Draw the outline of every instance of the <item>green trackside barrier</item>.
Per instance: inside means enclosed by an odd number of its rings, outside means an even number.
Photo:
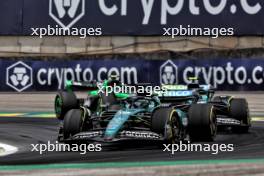
[[[192,165],[215,164],[236,164],[249,163],[253,163],[257,164],[259,163],[264,164],[264,159],[235,159],[231,160],[199,160],[177,161],[168,161],[146,162],[117,162],[95,163],[91,163],[69,164],[54,164],[32,165],[18,165],[0,166],[0,170],[35,170],[56,169],[66,169],[64,168],[73,169],[83,169],[88,168],[86,169],[107,168],[116,168],[137,167],[144,167],[159,166],[163,166],[184,165]]]

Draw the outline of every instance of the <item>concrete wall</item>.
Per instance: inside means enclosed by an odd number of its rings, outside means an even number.
[[[68,54],[83,54],[87,55],[100,54],[132,53],[140,53],[164,50],[179,52],[184,52],[194,50],[207,48],[223,50],[234,49],[257,48],[264,48],[264,37],[226,37],[214,39],[206,37],[179,37],[173,39],[169,37],[121,37],[117,36],[91,37],[85,39],[81,39],[77,37],[47,37],[40,39],[41,38],[21,36],[20,37],[12,36],[0,36],[0,57],[42,56],[62,56]]]

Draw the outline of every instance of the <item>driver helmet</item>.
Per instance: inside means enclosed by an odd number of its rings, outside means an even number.
[[[111,74],[108,78],[108,85],[110,86],[114,86],[114,84],[119,85],[121,85],[121,83],[119,79],[120,79],[118,74],[115,72],[111,73]]]

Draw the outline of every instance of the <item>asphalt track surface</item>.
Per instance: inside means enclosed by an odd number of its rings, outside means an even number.
[[[78,152],[47,152],[41,155],[37,152],[31,152],[32,146],[29,144],[37,144],[41,143],[46,144],[48,141],[55,142],[57,138],[58,124],[58,120],[51,118],[46,119],[44,118],[34,118],[0,117],[0,135],[1,143],[5,143],[11,145],[16,146],[20,149],[17,153],[3,157],[0,157],[0,165],[35,164],[62,163],[80,163],[111,162],[162,161],[189,160],[216,160],[239,159],[264,159],[264,122],[258,121],[253,122],[252,128],[248,134],[234,134],[229,131],[219,133],[216,138],[215,142],[209,143],[212,144],[216,143],[221,144],[234,144],[234,152],[220,152],[215,155],[210,152],[177,152],[173,155],[169,152],[164,152],[162,147],[160,145],[156,145],[152,143],[134,142],[110,144],[102,144],[102,152],[89,152],[83,155]]]

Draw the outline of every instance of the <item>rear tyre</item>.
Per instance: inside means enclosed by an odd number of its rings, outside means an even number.
[[[192,104],[188,112],[188,116],[189,120],[188,127],[189,134],[192,141],[213,141],[216,135],[217,130],[216,117],[215,113],[214,112],[213,106],[209,104]]]
[[[80,132],[81,132],[82,124],[83,124],[82,117],[82,111],[78,109],[73,109],[69,111],[68,111],[65,116],[63,127],[63,135],[64,139],[66,139]]]
[[[78,107],[78,101],[76,96],[73,92],[59,91],[56,96],[55,99],[54,105],[56,117],[60,120],[63,120],[66,113],[71,109],[79,108]]]
[[[155,110],[152,116],[151,123],[151,127],[152,131],[157,133],[160,134],[164,134],[166,144],[167,143],[176,143],[180,141],[181,139],[181,134],[180,130],[181,130],[180,124],[178,118],[177,113],[174,109],[170,108],[162,108]]]
[[[246,100],[241,98],[242,99],[236,98],[238,99],[233,99],[230,104],[230,113],[231,117],[242,122],[242,125],[240,126],[236,126],[232,127],[232,131],[238,133],[247,133],[251,124],[251,120],[249,115],[249,111],[248,104]]]

